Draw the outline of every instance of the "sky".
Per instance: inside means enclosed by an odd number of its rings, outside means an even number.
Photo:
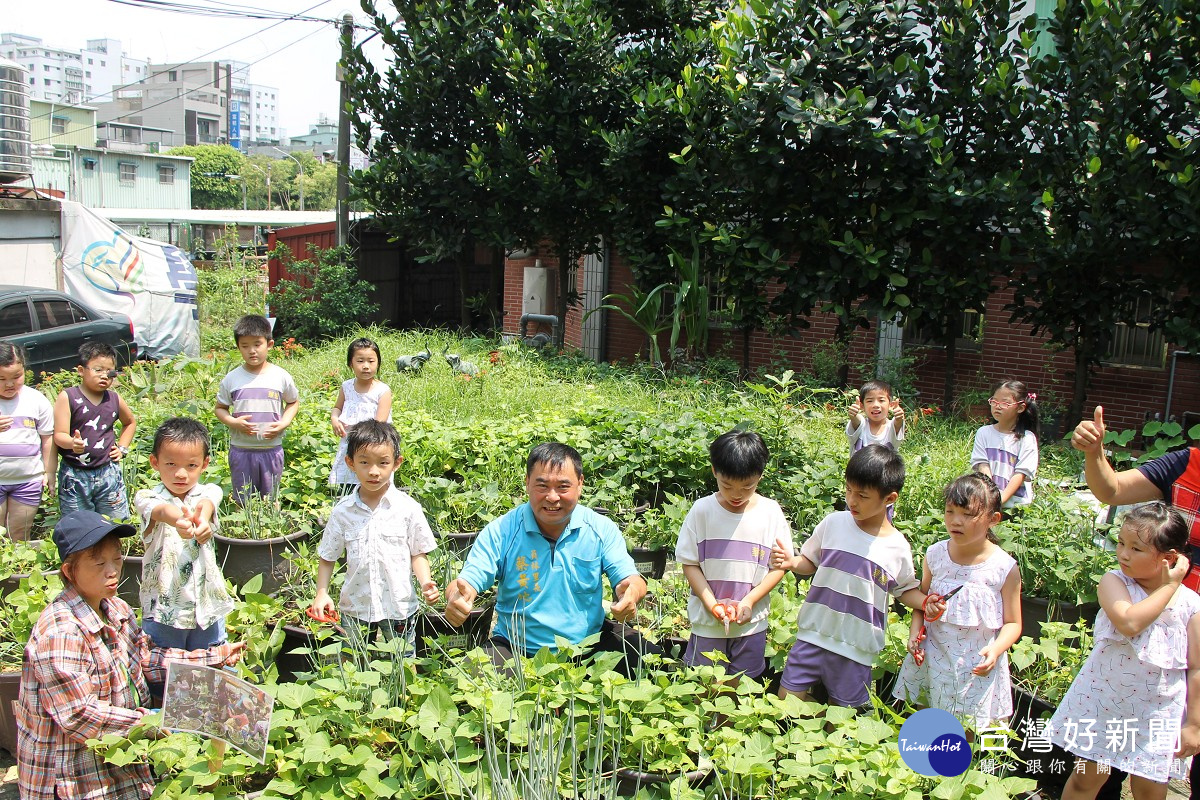
[[[294,20],[280,23],[274,19],[220,18],[163,10],[153,7],[159,0],[1,0],[0,31],[41,37],[47,46],[65,49],[81,49],[89,39],[109,38],[120,40],[126,55],[158,63],[229,59],[253,63],[248,72],[249,82],[280,89],[280,123],[288,135],[303,135],[322,113],[336,122],[339,92],[334,70],[340,51],[337,28],[332,24]],[[166,0],[171,4],[252,13],[263,10],[339,21],[345,13],[352,13],[359,24],[368,21],[354,0]],[[370,32],[358,28],[355,41],[364,40]],[[381,0],[380,9],[392,9],[386,0]]]

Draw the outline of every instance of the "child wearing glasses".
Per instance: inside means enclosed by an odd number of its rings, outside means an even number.
[[[1020,577],[1016,561],[999,547],[991,528],[1000,521],[1000,492],[992,481],[976,472],[955,479],[944,489],[945,525],[949,538],[929,546],[924,559],[920,590],[929,595],[922,610],[913,611],[907,656],[901,668],[893,694],[897,698],[951,712],[977,731],[1008,719],[1014,711],[1007,652],[1021,636]]]
[[[971,468],[991,478],[1000,491],[1003,509],[1029,505],[1034,499],[1033,481],[1038,467],[1038,410],[1035,393],[1029,391],[1023,382],[1015,380],[1004,380],[997,385],[988,401],[995,424],[982,426],[976,433],[971,458]]]
[[[116,368],[117,354],[110,344],[86,340],[79,348],[77,370],[81,384],[61,390],[54,405],[54,442],[62,456],[57,482],[61,515],[78,510],[89,510],[117,520],[127,520],[131,516],[120,461],[128,452],[136,431],[136,419],[126,402],[112,388],[118,375]],[[115,428],[120,422],[120,436]]]

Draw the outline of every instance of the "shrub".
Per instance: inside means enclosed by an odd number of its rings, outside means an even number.
[[[288,336],[310,343],[336,337],[360,326],[379,311],[379,306],[369,299],[375,292],[375,286],[359,279],[351,250],[347,246],[315,251],[313,260],[296,261],[287,246],[279,246],[273,256],[280,258],[291,278],[280,280],[272,297],[272,310],[276,318],[275,337]]]
[[[211,262],[196,262],[197,298],[201,336],[201,347],[204,352],[229,350],[233,346],[232,331],[236,320],[246,314],[263,314],[267,303],[267,277],[264,260],[260,257],[248,254],[239,249],[236,236],[228,235],[215,242],[216,258]]]

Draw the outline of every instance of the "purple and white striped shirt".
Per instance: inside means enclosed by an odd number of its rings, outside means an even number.
[[[41,478],[45,470],[41,456],[42,436],[54,436],[53,406],[42,393],[27,386],[22,386],[14,399],[0,399],[0,416],[10,416],[13,424],[5,431],[0,433],[0,484],[8,485],[26,483]]]
[[[298,400],[298,389],[289,373],[277,365],[266,363],[258,374],[249,372],[242,366],[230,371],[222,380],[217,394],[217,403],[229,408],[230,413],[236,417],[248,416],[250,423],[263,424],[279,421],[285,406]],[[282,436],[266,440],[231,429],[230,434],[230,444],[243,449],[272,449],[282,444]]]

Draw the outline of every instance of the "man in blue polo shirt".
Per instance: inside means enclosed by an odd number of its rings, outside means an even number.
[[[526,485],[529,501],[488,524],[473,544],[460,576],[446,588],[446,619],[460,626],[472,609],[478,594],[497,584],[496,614],[497,620],[491,644],[494,658],[502,664],[515,651],[528,656],[545,647],[556,650],[556,636],[575,644],[596,633],[602,634],[597,649],[625,652],[628,670],[639,655],[651,649],[634,631],[604,620],[602,574],[608,577],[616,598],[610,610],[617,624],[632,620],[647,588],[627,550],[622,534],[611,520],[578,503],[583,484],[581,455],[572,447],[558,443],[544,443],[532,449],[527,460]]]

